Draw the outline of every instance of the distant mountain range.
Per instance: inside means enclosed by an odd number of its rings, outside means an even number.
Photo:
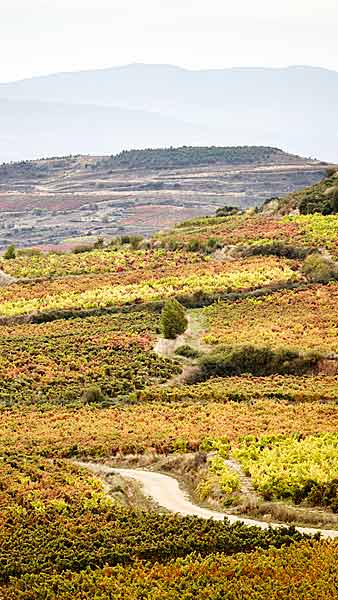
[[[329,161],[338,161],[338,72],[309,67],[291,67],[283,69],[250,68],[192,71],[172,66],[136,64],[109,69],[74,73],[65,73],[0,84],[0,162],[47,156],[74,154],[113,154],[123,149],[180,145],[262,145],[282,147],[290,152]]]

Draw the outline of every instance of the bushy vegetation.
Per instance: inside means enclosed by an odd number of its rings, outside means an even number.
[[[304,502],[311,505],[324,506],[330,507],[334,512],[338,512],[338,500],[337,496],[338,488],[338,438],[337,434],[324,434],[305,437],[300,435],[289,436],[265,436],[257,440],[251,436],[246,437],[239,448],[235,453],[246,471],[251,475],[253,483],[265,499],[280,498],[290,499],[297,503]]]
[[[267,260],[259,257],[254,257],[246,261],[240,260],[224,265],[217,261],[194,261],[174,270],[170,267],[153,271],[137,266],[123,277],[118,273],[89,277],[85,275],[74,279],[66,277],[46,282],[30,282],[25,285],[18,283],[7,289],[0,289],[0,316],[8,317],[50,311],[99,309],[152,302],[164,302],[168,299],[175,298],[179,300],[186,297],[187,304],[199,295],[209,296],[258,288],[268,284],[297,281],[301,277],[286,260],[271,257]]]
[[[0,342],[2,349],[0,364],[0,405],[35,404],[41,405],[47,402],[58,404],[93,404],[106,405],[120,397],[153,383],[164,381],[180,370],[173,363],[156,355],[152,350],[154,335],[159,323],[158,315],[150,312],[146,313],[141,311],[126,315],[118,314],[100,317],[93,317],[63,321],[59,320],[50,323],[10,326],[7,331],[0,327]]]
[[[14,245],[10,245],[6,250],[3,255],[3,258],[6,260],[12,260],[16,258],[16,249]]]
[[[335,214],[338,209],[338,182],[337,169],[333,168],[329,168],[324,178],[318,183],[312,186],[296,192],[289,194],[286,198],[278,199],[278,206],[277,211],[283,214],[285,214],[293,210],[297,209],[304,215],[318,214],[327,215]]]
[[[327,257],[322,256],[318,254],[310,254],[306,259],[303,266],[303,271],[307,278],[311,281],[317,283],[328,283],[337,279],[338,279],[338,265],[331,259]]]
[[[281,240],[270,241],[263,243],[257,243],[239,248],[239,251],[242,256],[276,256],[291,259],[298,259],[302,260],[306,258],[311,251],[311,249],[286,243]]]
[[[175,350],[175,354],[181,356],[194,359],[200,356],[200,352],[194,348],[189,345],[185,344],[185,345],[180,346]]]
[[[158,168],[191,167],[199,165],[210,165],[221,164],[228,165],[262,163],[279,163],[283,161],[287,155],[277,148],[258,146],[216,147],[192,147],[184,146],[180,148],[173,148],[134,150],[124,151],[106,160],[114,168],[122,167],[125,168]]]
[[[167,301],[164,306],[162,310],[160,324],[163,337],[167,339],[174,339],[185,332],[188,325],[188,321],[186,316],[185,311],[182,305],[174,299]]]
[[[237,347],[218,346],[211,352],[202,356],[199,362],[201,370],[199,377],[203,380],[212,377],[222,377],[237,376],[249,373],[255,376],[265,376],[275,374],[286,374],[301,375],[311,372],[316,367],[321,356],[315,353],[305,354],[288,349],[273,350],[268,347],[258,347],[246,345]]]
[[[227,437],[231,442],[238,443],[241,437],[250,434],[260,438],[263,433],[271,435],[292,434],[301,431],[304,436],[324,432],[338,433],[338,406],[333,398],[321,403],[320,393],[306,402],[301,396],[301,380],[298,380],[300,399],[295,395],[291,404],[281,391],[269,400],[260,398],[250,401],[249,393],[245,402],[239,402],[240,396],[220,401],[221,389],[226,390],[224,379],[218,390],[219,402],[213,401],[209,391],[198,388],[194,391],[194,386],[185,386],[177,397],[168,389],[166,402],[153,395],[153,402],[147,401],[133,405],[119,405],[102,409],[96,406],[71,407],[45,406],[29,408],[24,406],[0,411],[0,426],[3,433],[0,439],[0,455],[30,454],[33,447],[35,453],[47,457],[93,457],[97,459],[120,455],[153,453],[166,454],[175,453],[184,441],[184,451],[198,452],[200,447],[204,448],[206,439]],[[256,385],[264,386],[264,382],[256,381],[247,380],[247,392],[250,387],[254,391]],[[198,396],[195,400],[189,400],[189,393]],[[316,388],[316,380],[311,384]],[[325,379],[321,388],[325,388]],[[270,382],[265,382],[267,388]]]

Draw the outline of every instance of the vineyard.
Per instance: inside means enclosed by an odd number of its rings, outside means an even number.
[[[184,227],[179,227],[169,234],[165,234],[160,238],[169,243],[175,243],[187,248],[194,239],[202,243],[213,237],[224,245],[247,245],[262,244],[273,241],[279,241],[314,250],[320,247],[327,248],[334,255],[338,256],[338,215],[325,216],[318,214],[307,215],[276,217],[261,215],[236,215],[232,217],[205,218],[185,223]]]
[[[15,407],[11,410],[3,409],[0,413],[0,424],[2,435],[0,442],[0,451],[7,454],[16,452],[27,454],[33,447],[39,455],[51,457],[76,457],[80,456],[107,457],[121,454],[168,453],[188,450],[197,452],[205,439],[226,437],[237,444],[244,435],[256,436],[300,433],[311,435],[319,431],[338,433],[338,406],[333,402],[328,403],[312,402],[295,404],[270,400],[258,401],[252,404],[234,402],[220,403],[191,403],[187,400],[169,404],[153,403],[108,407],[103,410],[96,406],[68,407],[52,407],[35,410],[30,407]]]
[[[338,252],[338,218],[335,214],[236,213],[230,216],[200,217],[147,240],[129,239],[103,242],[99,246],[68,253],[28,252],[1,258],[0,270],[14,278],[0,287],[0,600],[129,600],[314,599],[338,598],[337,560],[338,504],[338,289],[335,258]],[[194,513],[168,513],[153,501],[141,505],[142,491],[137,482],[111,471],[115,466],[176,477],[183,491],[202,509],[225,513],[205,520]],[[166,338],[164,314],[174,314],[168,307],[181,313],[180,326],[171,340]],[[325,271],[328,276],[312,278],[305,266],[308,259]],[[314,536],[295,526],[327,529]],[[234,517],[256,519],[256,526],[230,520]],[[92,472],[76,461],[91,462]]]
[[[303,290],[285,291],[258,299],[250,298],[237,301],[231,304],[227,303],[219,303],[204,309],[204,316],[208,324],[208,333],[205,339],[210,344],[221,343],[230,345],[241,343],[251,343],[263,346],[267,345],[274,348],[285,347],[296,348],[304,350],[319,350],[329,352],[338,352],[338,287],[336,283],[326,286],[316,286]]]
[[[176,296],[190,296],[202,291],[205,295],[221,292],[226,293],[253,289],[274,283],[294,282],[301,278],[290,262],[272,257],[269,261],[258,258],[254,258],[249,261],[240,261],[225,266],[218,263],[209,263],[178,269],[181,273],[158,278],[147,278],[146,273],[141,270],[137,273],[137,282],[116,283],[122,278],[89,278],[84,277],[76,279],[59,279],[49,282],[40,282],[24,285],[14,284],[9,288],[0,290],[0,316],[14,316],[36,312],[71,309],[86,309],[103,308],[137,302],[142,303],[157,301]]]
[[[269,435],[258,440],[246,439],[235,453],[246,472],[250,474],[254,487],[266,498],[290,498],[297,502],[304,500],[310,501],[311,498],[320,504],[318,496],[322,496],[322,503],[330,505],[338,513],[338,451],[338,434],[326,434],[307,436],[304,440],[299,436],[279,436],[275,439]],[[330,494],[329,488],[333,488]]]

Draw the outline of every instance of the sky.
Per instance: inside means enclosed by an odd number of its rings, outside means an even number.
[[[108,67],[133,63],[150,63],[171,64],[193,69],[257,66],[276,67],[295,65],[308,65],[325,67],[338,71],[338,0],[285,0],[277,3],[271,0],[105,0],[0,0],[0,82],[63,71],[73,71]]]

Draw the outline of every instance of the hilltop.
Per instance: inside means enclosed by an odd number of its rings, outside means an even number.
[[[3,219],[0,235],[0,248],[12,243],[20,245],[55,244],[69,239],[92,236],[110,236],[134,233],[148,235],[186,219],[203,214],[213,214],[217,208],[227,205],[243,208],[259,206],[271,196],[281,196],[321,180],[326,164],[286,153],[279,149],[262,146],[218,147],[185,147],[126,151],[113,156],[74,156],[8,163],[0,165],[0,213]]]

